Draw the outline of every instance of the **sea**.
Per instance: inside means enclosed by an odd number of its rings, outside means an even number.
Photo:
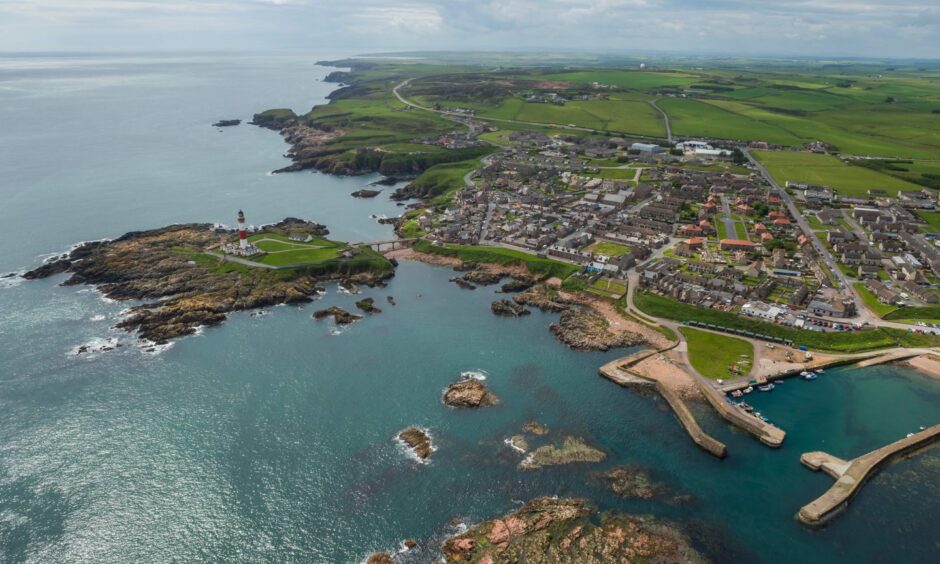
[[[831,369],[814,382],[794,380],[748,400],[789,434],[782,448],[770,449],[699,406],[693,406],[706,430],[728,445],[729,457],[719,461],[693,445],[658,395],[618,387],[597,376],[598,367],[626,351],[587,353],[568,350],[547,329],[558,316],[539,312],[517,320],[493,316],[488,304],[499,297],[492,286],[468,292],[449,282],[450,269],[404,261],[387,287],[349,296],[333,286],[314,304],[231,314],[224,324],[157,348],[141,346],[134,336],[112,328],[130,304],[108,300],[90,287],[61,287],[64,276],[29,282],[15,275],[0,279],[0,563],[273,562],[357,563],[376,550],[396,552],[404,539],[415,539],[419,548],[399,555],[401,562],[433,562],[441,540],[476,522],[502,515],[539,496],[587,497],[603,512],[616,510],[668,519],[686,532],[699,550],[716,562],[938,562],[940,553],[940,448],[892,464],[874,476],[841,516],[823,529],[811,530],[796,522],[797,510],[832,486],[832,479],[800,465],[801,453],[819,450],[849,459],[940,421],[940,381],[901,366]],[[394,234],[376,218],[401,214],[388,189],[371,201],[349,196],[380,176],[338,177],[310,172],[270,175],[288,162],[279,134],[246,124],[223,129],[210,126],[218,119],[249,119],[256,111],[283,106],[301,112],[324,102],[336,85],[322,82],[332,69],[315,64],[332,54],[49,55],[0,55],[0,274],[21,273],[75,244],[176,222],[232,223],[239,208],[255,226],[293,216],[325,223],[340,241],[375,241]],[[517,467],[524,456],[505,443],[531,420],[549,426],[548,441],[576,435],[609,454],[604,462],[523,471]],[[661,499],[624,501],[606,490],[598,473],[623,464],[645,468],[669,490]],[[465,373],[483,378],[503,403],[480,411],[456,411],[441,404],[442,389]],[[345,328],[310,318],[314,309],[334,305],[350,308],[361,297],[374,297],[382,312]],[[400,430],[412,424],[429,430],[437,450],[421,464],[394,440]]]

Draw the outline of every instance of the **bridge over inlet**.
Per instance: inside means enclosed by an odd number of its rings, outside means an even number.
[[[398,239],[363,243],[379,253],[383,253],[410,247],[413,246],[416,241],[421,240],[418,238],[406,238],[402,239]]]

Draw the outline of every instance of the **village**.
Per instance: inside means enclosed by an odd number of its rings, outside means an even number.
[[[926,224],[914,211],[933,208],[937,197],[930,191],[891,193],[873,186],[865,197],[840,195],[826,186],[793,183],[775,187],[742,154],[750,148],[765,149],[765,143],[719,145],[692,139],[669,147],[610,138],[547,135],[541,132],[522,131],[511,133],[512,146],[486,158],[471,182],[443,212],[425,208],[412,215],[431,242],[502,246],[582,266],[583,287],[614,299],[626,292],[629,273],[637,274],[638,288],[679,302],[721,310],[787,326],[817,331],[855,331],[877,320],[865,306],[873,300],[896,307],[937,304],[940,284],[940,253]]]

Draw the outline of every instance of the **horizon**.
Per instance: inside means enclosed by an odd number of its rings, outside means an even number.
[[[713,56],[747,53],[747,58],[790,57],[910,60],[940,60],[940,44],[934,40],[940,30],[940,7],[909,0],[865,0],[820,2],[775,0],[755,6],[741,0],[718,0],[700,4],[689,0],[517,0],[475,3],[434,0],[352,0],[353,5],[341,8],[315,0],[169,0],[158,4],[149,0],[8,0],[0,4],[0,53],[199,52],[322,51],[389,52],[466,51],[499,52],[660,53]],[[578,49],[560,49],[545,37],[559,38],[555,42],[578,43]]]

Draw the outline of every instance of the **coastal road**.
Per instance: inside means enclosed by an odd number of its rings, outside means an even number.
[[[673,143],[673,138],[670,121],[667,113],[656,104],[661,98],[657,98],[648,102],[655,109],[662,115],[664,121],[667,134],[667,140],[669,143]]]

